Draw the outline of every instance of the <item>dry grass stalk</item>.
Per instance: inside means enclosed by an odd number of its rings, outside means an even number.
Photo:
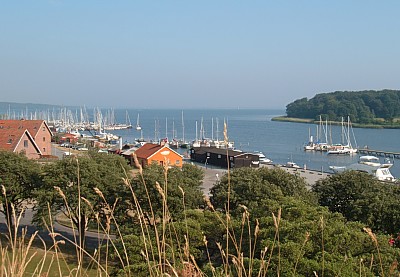
[[[211,259],[208,247],[208,242],[205,235],[204,237],[203,235],[203,242],[205,246],[207,254],[208,262],[212,271],[214,277],[216,275],[216,271],[214,266],[213,265],[211,261]]]
[[[145,254],[150,276],[155,276],[158,274],[154,273],[155,268],[151,265],[151,261],[155,261],[155,253],[151,241],[151,237],[150,232],[148,228],[148,224],[144,221],[145,216],[139,202],[135,192],[134,192],[133,188],[128,179],[124,179],[125,185],[130,189],[134,202],[134,206],[136,210],[136,213],[140,223],[141,233],[144,243],[145,250]],[[143,175],[141,174],[142,181],[144,185],[146,191],[146,195],[149,202],[152,216],[150,222],[154,229],[157,248],[159,249],[161,244],[159,240],[158,230],[154,219],[154,215],[146,184]],[[159,255],[158,265],[162,264],[161,263],[161,256]],[[151,258],[149,257],[151,253]]]
[[[21,235],[18,234],[21,219],[24,212],[24,208],[20,211],[18,215],[13,204],[8,202],[7,193],[5,186],[2,186],[2,192],[4,196],[6,206],[8,209],[9,216],[7,216],[7,223],[8,235],[6,235],[7,243],[5,246],[0,239],[1,266],[0,271],[0,276],[15,276],[20,277],[25,276],[28,265],[31,264],[33,258],[37,255],[37,251],[32,251],[32,246],[33,242],[38,236],[38,231],[35,231],[30,237],[28,241],[26,241],[27,235],[27,228],[23,228],[21,231]],[[44,262],[39,262],[35,268],[35,272],[42,273],[41,270]],[[45,247],[44,242],[43,245]]]
[[[374,243],[377,250],[379,261],[381,273],[381,277],[382,276],[386,275],[384,273],[383,267],[381,254],[380,253],[379,244],[375,234],[374,234],[370,228],[364,227],[363,229],[368,235]]]
[[[310,234],[311,233],[307,232],[306,231],[305,238],[301,247],[300,252],[296,260],[293,272],[293,276],[296,276],[296,272],[298,263],[302,255],[304,255],[304,253],[302,253],[304,248],[306,244],[309,240]]]
[[[324,231],[325,225],[324,218],[322,215],[320,219],[321,233],[321,239],[322,255],[322,277],[324,276],[325,263],[325,259],[324,242]]]
[[[272,258],[274,249],[275,247],[275,243],[279,242],[278,243],[278,277],[280,273],[280,257],[279,238],[279,227],[281,216],[281,209],[279,209],[278,212],[278,217],[276,217],[274,213],[272,213],[275,229],[275,234],[273,242],[271,247],[269,256],[268,261],[265,268],[265,272],[264,275],[266,275],[268,271],[269,266]]]

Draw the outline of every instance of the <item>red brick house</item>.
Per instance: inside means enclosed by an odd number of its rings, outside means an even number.
[[[183,159],[181,155],[168,147],[169,146],[157,144],[147,143],[135,151],[135,153],[141,166],[144,167],[154,162],[163,166],[166,162],[170,166],[176,166],[181,168],[182,166]]]
[[[15,152],[20,152],[27,149],[26,154],[29,158],[36,158],[36,155],[43,156],[47,156],[51,155],[51,139],[53,134],[47,124],[44,120],[26,120],[22,119],[20,120],[0,120],[0,135],[1,137],[0,148]],[[19,144],[13,145],[18,142],[22,142],[22,146]],[[35,151],[36,147],[39,151]],[[36,152],[36,154],[32,153]]]
[[[0,125],[0,149],[16,153],[24,152],[26,156],[30,159],[39,159],[42,154],[40,149],[31,135],[27,129],[22,129],[4,128],[4,126]]]

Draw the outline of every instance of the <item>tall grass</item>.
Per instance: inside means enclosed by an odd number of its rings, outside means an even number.
[[[36,232],[28,238],[26,228],[18,232],[23,211],[19,214],[15,214],[15,210],[11,204],[13,222],[7,222],[8,230],[4,240],[0,241],[1,259],[1,268],[0,277],[7,276],[26,276],[28,267],[40,251],[33,248],[33,241],[40,241],[41,254],[40,261],[35,265],[32,276],[44,276],[56,268],[58,276],[110,276],[115,268],[120,268],[123,275],[128,276],[135,276],[129,254],[128,245],[114,212],[120,200],[116,199],[115,203],[108,203],[101,190],[94,188],[95,193],[103,200],[105,219],[102,220],[90,201],[80,194],[79,180],[77,186],[79,194],[79,200],[78,211],[84,204],[90,207],[95,215],[98,245],[95,249],[88,249],[82,236],[84,230],[88,228],[89,218],[82,218],[77,229],[73,221],[74,217],[72,210],[63,191],[58,187],[53,187],[63,199],[73,235],[73,240],[56,232],[52,224],[46,227],[52,240],[50,246]],[[139,169],[138,176],[145,189],[146,196],[149,206],[149,211],[144,210],[127,173],[123,182],[130,192],[133,210],[129,212],[130,217],[140,225],[140,235],[143,245],[142,254],[147,266],[146,270],[149,276],[206,276],[198,265],[191,250],[191,235],[189,230],[185,199],[185,191],[180,187],[182,198],[185,232],[180,236],[175,227],[174,215],[170,211],[168,206],[169,162],[165,160],[163,169],[164,175],[163,183],[147,184],[144,177],[143,170],[136,157],[134,157],[135,165]],[[219,223],[224,227],[226,235],[225,248],[220,241],[217,245],[222,262],[223,273],[215,268],[209,252],[208,238],[204,235],[203,242],[212,276],[227,276],[234,275],[242,277],[275,275],[281,277],[281,256],[280,233],[282,214],[281,209],[271,214],[275,230],[274,238],[271,244],[264,247],[260,254],[255,252],[260,243],[259,238],[260,227],[257,219],[252,225],[251,215],[246,206],[240,206],[243,210],[239,234],[235,234],[231,221],[230,202],[231,181],[228,167],[228,188],[225,215],[217,211],[206,195],[204,199],[208,210],[214,213]],[[162,217],[157,219],[149,193],[150,186],[154,186],[162,200]],[[63,266],[68,259],[60,246],[67,244],[75,248],[75,261],[67,268]],[[306,233],[298,255],[295,259],[295,264],[291,272],[296,276],[299,262],[304,254],[304,249],[309,240],[310,234]],[[382,277],[384,273],[378,242],[371,230],[365,229],[373,241],[378,253]],[[320,218],[322,242],[322,276],[324,276],[324,218]],[[274,267],[276,271],[271,272],[271,264],[274,257],[277,262]],[[248,252],[244,253],[244,240],[248,246]],[[111,252],[115,254],[115,258],[112,262],[109,258]],[[360,260],[360,276],[363,269],[363,261]],[[6,190],[3,186],[3,193],[6,197]],[[122,247],[117,246],[117,238]],[[260,263],[256,265],[256,255]]]

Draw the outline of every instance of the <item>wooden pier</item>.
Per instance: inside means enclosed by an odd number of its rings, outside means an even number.
[[[384,157],[395,158],[400,159],[400,152],[390,152],[386,151],[376,150],[365,148],[359,148],[357,153],[364,154],[378,156]]]

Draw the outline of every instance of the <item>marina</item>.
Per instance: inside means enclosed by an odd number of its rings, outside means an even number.
[[[181,142],[176,150],[187,157],[189,143],[205,138],[220,142],[224,140],[222,122],[226,122],[228,138],[234,148],[251,153],[261,152],[276,165],[285,165],[289,162],[294,162],[301,168],[305,168],[325,173],[332,173],[329,166],[347,166],[357,162],[360,155],[373,155],[383,158],[390,158],[393,165],[391,172],[397,179],[400,175],[400,165],[397,161],[400,155],[400,146],[398,142],[400,135],[400,129],[370,129],[352,128],[358,143],[358,153],[351,155],[329,155],[325,152],[319,151],[305,151],[304,147],[309,140],[309,135],[316,137],[317,124],[270,121],[272,117],[284,114],[284,110],[242,109],[189,109],[185,110],[179,109],[101,109],[101,113],[94,109],[85,108],[87,111],[91,110],[87,117],[82,113],[83,122],[92,122],[94,128],[98,128],[91,131],[78,131],[84,134],[90,135],[106,133],[122,139],[123,144],[127,143],[132,144],[138,141],[156,141],[167,138],[171,141],[175,140]],[[99,131],[99,126],[93,124],[112,110],[115,124],[126,122],[127,114],[132,118],[139,119],[132,128]],[[80,123],[80,108],[69,112],[65,108],[62,114],[65,122],[72,121]],[[40,115],[53,119],[48,113],[26,110],[19,112],[10,110],[10,114],[17,114],[32,118]],[[331,126],[332,141],[341,141],[341,126]],[[0,111],[5,115],[9,111]],[[136,125],[141,126],[137,130]],[[50,112],[55,115],[56,111]]]

